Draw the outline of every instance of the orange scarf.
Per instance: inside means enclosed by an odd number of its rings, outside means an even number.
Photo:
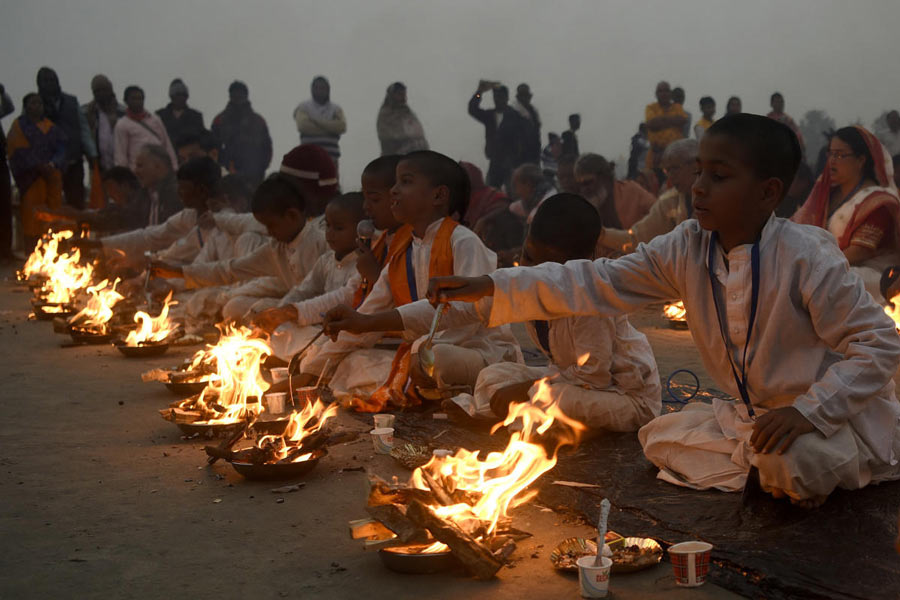
[[[408,273],[406,261],[406,255],[413,239],[413,230],[411,226],[405,225],[398,230],[391,244],[388,272],[391,291],[395,306],[401,306],[412,302],[420,298],[412,298],[411,285],[409,279],[415,273]],[[429,264],[429,278],[453,275],[453,255],[451,241],[452,234],[459,223],[446,216],[442,222],[432,243]]]
[[[368,399],[354,397],[351,401],[351,407],[360,412],[381,412],[390,402],[402,408],[421,404],[421,400],[414,389],[408,389],[412,344],[404,343],[396,351],[388,378]],[[410,284],[409,277],[416,274],[407,271],[407,251],[412,243],[413,231],[411,226],[405,225],[397,231],[390,245],[388,274],[391,291],[395,306],[405,305],[413,301]],[[429,277],[448,276],[453,275],[453,255],[451,241],[452,233],[459,224],[447,216],[441,224],[432,243],[429,265]]]

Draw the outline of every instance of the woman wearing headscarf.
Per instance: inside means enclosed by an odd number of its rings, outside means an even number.
[[[833,234],[852,268],[862,277],[867,289],[876,299],[880,296],[879,284],[882,271],[892,264],[897,264],[900,256],[900,198],[893,177],[893,165],[887,150],[871,132],[860,126],[850,126],[837,130],[830,141],[826,168],[816,182],[808,198],[793,218],[795,222],[820,226]]]
[[[43,232],[44,226],[37,214],[41,209],[58,209],[62,203],[62,170],[65,165],[66,153],[65,133],[44,116],[44,107],[40,95],[31,92],[23,98],[23,114],[12,123],[7,140],[7,153],[10,168],[21,196],[22,224],[26,247],[30,247]]]
[[[400,154],[406,154],[410,152],[429,149],[421,123],[416,115],[407,104],[407,93],[406,86],[400,82],[396,82],[387,88],[385,99],[379,111],[377,122],[377,131],[382,150],[382,156]]]

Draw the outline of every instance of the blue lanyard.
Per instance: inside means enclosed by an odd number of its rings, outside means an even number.
[[[415,272],[412,259],[413,245],[411,241],[406,251],[406,265],[407,277],[411,300],[415,303],[419,298],[417,291]]]
[[[197,235],[200,247],[203,248],[204,244],[204,241],[199,227],[197,227]]]
[[[742,360],[740,377],[728,348],[728,338],[726,329],[723,322],[716,291],[714,269],[715,250],[718,242],[718,232],[713,232],[710,239],[708,257],[708,272],[716,314],[726,353],[737,387],[751,419],[755,420],[755,413],[747,389],[746,361],[750,341],[757,313],[759,297],[760,262],[759,239],[753,244],[751,252],[752,286],[750,314],[745,345]]]

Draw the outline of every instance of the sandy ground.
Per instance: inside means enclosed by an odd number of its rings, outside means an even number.
[[[536,535],[519,545],[513,567],[502,569],[497,580],[485,583],[450,575],[413,576],[391,573],[382,566],[377,555],[349,537],[347,521],[365,517],[366,473],[341,469],[361,467],[385,477],[409,475],[389,457],[374,455],[368,437],[333,449],[295,494],[279,495],[269,491],[278,484],[245,482],[226,463],[207,468],[201,442],[182,440],[176,427],[156,415],[173,397],[159,384],[141,384],[139,374],[152,367],[174,365],[192,351],[178,348],[160,359],[142,360],[125,359],[112,346],[59,348],[68,339],[53,333],[48,323],[27,322],[28,291],[7,282],[0,285],[0,380],[4,391],[0,405],[0,527],[5,545],[0,561],[0,598],[498,598],[578,598],[576,578],[553,571],[547,556],[558,541],[574,535],[591,535],[590,529],[533,504],[514,511],[515,525]],[[676,589],[668,562],[646,572],[611,579],[612,598],[728,598],[736,596],[711,584],[694,590]],[[649,326],[646,330],[656,349],[664,378],[673,368],[700,367],[688,333]],[[365,430],[357,420],[344,415],[338,418],[343,426]],[[646,315],[635,318],[637,323],[654,321]]]

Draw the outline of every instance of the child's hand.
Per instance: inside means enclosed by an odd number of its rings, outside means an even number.
[[[437,383],[434,378],[426,374],[421,368],[418,356],[417,354],[413,354],[410,359],[410,369],[409,371],[410,381],[416,386],[423,389],[437,389],[438,387]]]
[[[380,275],[382,266],[377,259],[368,244],[358,240],[358,256],[356,266],[361,277],[371,285],[377,280]]]
[[[367,331],[365,328],[365,316],[349,307],[345,305],[340,305],[327,312],[324,318],[323,327],[326,333],[334,342],[341,331],[348,331],[352,333],[363,333]]]
[[[783,454],[800,435],[816,431],[815,426],[809,421],[794,407],[785,407],[770,411],[760,417],[754,425],[750,443],[756,452],[765,454],[770,452],[778,447],[777,454]]]
[[[169,278],[183,278],[184,276],[182,267],[170,264],[162,261],[153,260],[150,266],[151,276],[153,277],[166,279]]]
[[[270,334],[280,325],[285,322],[296,321],[298,317],[297,308],[291,305],[281,307],[277,307],[265,310],[258,313],[252,317],[252,324]]]
[[[475,302],[486,296],[494,296],[494,284],[489,275],[477,277],[462,277],[456,276],[432,278],[429,282],[427,297],[433,306],[453,301]]]

